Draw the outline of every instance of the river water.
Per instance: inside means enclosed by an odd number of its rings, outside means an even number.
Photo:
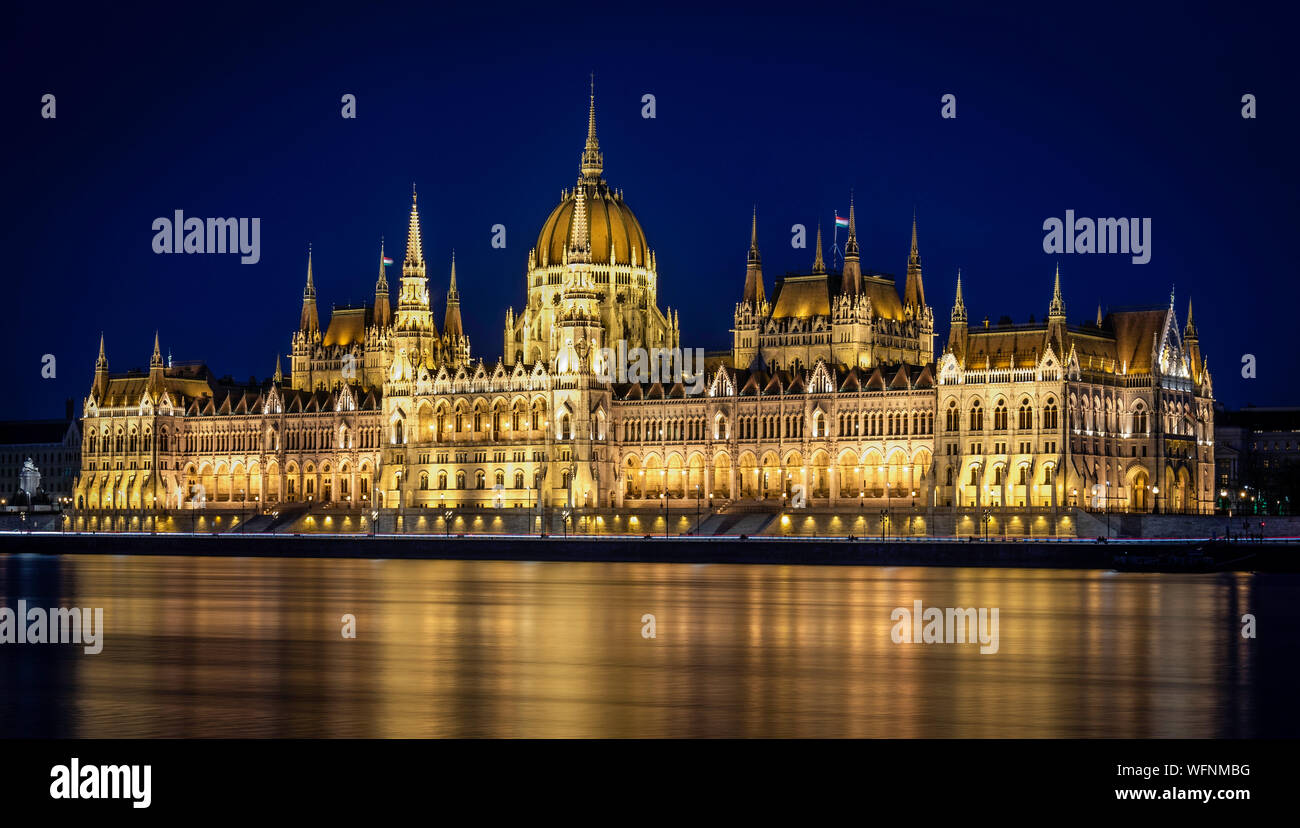
[[[0,643],[0,736],[139,737],[1242,737],[1300,734],[1293,702],[1298,576],[1146,574],[1070,570],[205,558],[0,554],[0,607],[103,607],[102,652],[68,644]],[[922,607],[998,609],[997,652],[969,643],[894,643],[892,613]],[[1241,617],[1256,615],[1256,638],[1243,638]],[[355,619],[355,637],[345,637],[345,615]]]

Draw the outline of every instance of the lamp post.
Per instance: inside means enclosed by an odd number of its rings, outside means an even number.
[[[992,510],[986,507],[983,511],[982,519],[983,517],[985,541],[987,542],[989,532],[988,527],[992,517]]]
[[[1159,493],[1160,491],[1158,486],[1153,486],[1152,490],[1154,495],[1153,514],[1159,514]]]
[[[669,537],[668,511],[667,502],[667,494],[665,489],[660,495],[663,507],[665,528],[665,540]]]
[[[453,511],[448,508],[443,514],[446,537],[449,539],[450,535],[450,520],[453,515]]]
[[[700,486],[697,482],[696,488],[697,514],[697,524],[695,528],[695,534],[698,535],[701,522],[701,507],[702,503]]]
[[[909,514],[907,527],[908,535],[911,536],[913,531],[911,524],[914,518],[915,502],[917,494],[917,490],[911,490],[911,504]]]

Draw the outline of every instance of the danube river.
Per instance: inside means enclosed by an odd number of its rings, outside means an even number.
[[[121,737],[1231,737],[1299,735],[1293,698],[1298,576],[1145,574],[1068,570],[847,567],[0,555],[0,607],[103,607],[102,652],[92,655],[71,644],[0,643],[0,736]],[[893,643],[891,613],[924,606],[998,609],[997,652],[981,654],[979,644]],[[1256,638],[1243,638],[1241,617],[1256,617]],[[345,637],[345,615],[355,618],[355,638]]]

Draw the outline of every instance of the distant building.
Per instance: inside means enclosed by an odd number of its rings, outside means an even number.
[[[1290,514],[1300,493],[1300,407],[1248,407],[1238,410],[1218,410],[1215,419],[1216,494],[1220,507],[1254,513]]]
[[[26,495],[20,495],[24,490],[39,502],[58,503],[60,498],[71,497],[81,461],[81,432],[69,400],[65,417],[61,419],[14,421],[0,422],[0,500],[5,507],[28,501]],[[29,459],[33,468],[23,469]]]

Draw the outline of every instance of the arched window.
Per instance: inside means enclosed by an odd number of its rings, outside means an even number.
[[[972,401],[969,417],[969,430],[974,431],[983,431],[983,411],[979,400]]]
[[[954,481],[954,471],[952,467],[948,467],[946,471],[946,486],[952,486]]]
[[[525,476],[523,471],[516,471],[514,479],[514,489],[523,489],[524,487]]]
[[[999,400],[995,406],[994,415],[994,421],[993,426],[994,430],[1007,430],[1007,411],[1004,401]]]
[[[571,423],[569,415],[566,413],[562,415],[560,425],[561,427],[560,440],[567,440],[571,439]]]
[[[485,489],[486,481],[486,476],[484,470],[478,470],[476,473],[476,489],[480,490]]]
[[[1022,401],[1019,411],[1018,429],[1023,430],[1030,430],[1033,426],[1032,407],[1028,398]]]
[[[495,474],[495,485],[500,486],[504,486],[505,479],[505,475],[504,471],[498,470]]]
[[[1053,398],[1049,398],[1044,409],[1042,422],[1044,430],[1054,430],[1058,428],[1058,410]]]
[[[440,471],[438,475],[438,489],[442,490],[446,490],[448,481],[447,473],[444,471]]]
[[[429,487],[429,477],[427,472],[421,472],[419,480],[419,490],[427,490]]]
[[[946,415],[945,427],[948,432],[957,432],[959,429],[959,415],[956,400],[950,401]]]
[[[461,490],[465,489],[466,477],[465,473],[459,470],[456,474],[456,488]]]

